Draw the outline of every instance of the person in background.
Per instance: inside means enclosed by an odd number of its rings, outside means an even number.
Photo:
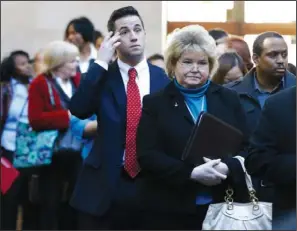
[[[164,58],[164,56],[160,54],[155,54],[151,55],[148,59],[148,61],[152,64],[157,66],[163,69],[165,69]]]
[[[93,24],[88,18],[84,17],[79,17],[81,18],[76,18],[70,21],[67,26],[65,32],[65,40],[72,43],[78,47],[80,54],[79,52],[78,61],[79,69],[80,73],[84,76],[88,69],[90,64],[94,62],[94,61],[97,57],[97,51],[93,43],[94,41],[94,28]]]
[[[268,98],[265,103],[259,121],[258,125],[250,140],[251,145],[249,153],[245,161],[245,165],[248,172],[253,176],[263,178],[267,182],[274,185],[275,191],[272,202],[273,203],[272,230],[296,230],[296,86],[284,90]]]
[[[241,81],[245,75],[246,75],[247,71],[246,67],[241,57],[235,52],[227,52],[220,56],[218,60],[219,64],[218,70],[212,78],[212,81],[217,84],[221,85],[229,83],[235,81]]]
[[[218,28],[216,28],[208,31],[209,35],[215,40],[216,44],[216,50],[217,58],[218,58],[224,53],[227,51],[226,40],[228,39],[229,35],[227,32],[222,29]]]
[[[84,146],[82,150],[82,158],[85,159],[88,155],[93,145],[94,139],[96,136],[97,123],[97,119],[95,115],[94,115],[88,119],[82,120],[74,116],[71,117],[70,125],[73,133],[77,138],[84,141]],[[104,38],[103,34],[100,31],[96,30],[94,32],[94,39],[93,44],[98,51]],[[116,59],[114,58],[113,62]]]
[[[145,96],[143,100],[142,116],[139,123],[137,135],[137,154],[139,163],[142,170],[142,175],[138,180],[140,195],[142,200],[139,202],[145,212],[142,221],[143,229],[156,230],[201,230],[202,226],[209,204],[224,200],[225,191],[229,183],[233,187],[244,189],[241,185],[245,182],[242,168],[238,160],[234,158],[214,159],[204,159],[205,163],[197,166],[182,160],[182,154],[201,111],[209,113],[242,131],[245,137],[241,145],[241,151],[239,155],[244,154],[248,144],[248,129],[246,125],[246,118],[238,96],[235,92],[216,84],[209,80],[217,69],[216,48],[215,42],[204,28],[198,25],[192,25],[183,28],[174,33],[165,53],[165,62],[168,75],[172,81],[162,90],[156,93]]]
[[[288,71],[295,75],[296,77],[296,66],[294,64],[290,63],[288,63]]]
[[[255,63],[255,67],[243,78],[243,81],[238,81],[225,85],[228,87],[238,92],[240,96],[241,102],[246,112],[248,123],[252,133],[256,126],[261,112],[261,111],[266,99],[271,95],[286,88],[296,85],[296,77],[291,73],[287,71],[288,63],[288,48],[283,36],[275,32],[264,32],[255,39],[253,46],[253,62]]]
[[[71,114],[68,109],[70,100],[80,82],[80,75],[77,71],[76,58],[79,53],[78,48],[74,45],[65,41],[55,41],[48,44],[44,50],[44,62],[46,69],[32,81],[29,91],[28,112],[29,122],[33,130],[37,131],[48,130],[53,130],[64,131],[68,129],[70,124]],[[71,194],[76,180],[78,168],[81,166],[81,153],[72,153],[66,154],[60,153],[52,156],[52,163],[48,166],[41,167],[39,170],[38,185],[40,209],[40,230],[76,230],[76,219],[75,212],[69,205],[69,198]],[[49,85],[52,89],[55,105],[51,105]]]
[[[219,28],[214,28],[216,29],[212,29],[208,31],[209,35],[215,40],[217,47],[220,44],[226,43],[225,42],[229,36],[229,34],[225,31],[224,30]]]
[[[16,130],[18,121],[28,122],[28,87],[33,75],[31,66],[29,62],[29,56],[27,52],[20,50],[12,51],[10,55],[1,62],[1,68],[0,75],[1,79],[0,94],[1,105],[0,110],[0,120],[1,156],[6,157],[13,164],[14,153],[16,149]],[[22,230],[34,230],[38,229],[37,222],[38,212],[36,207],[29,201],[29,183],[33,172],[32,169],[19,169],[20,175],[13,184],[9,191],[4,195],[1,194],[1,230],[16,230],[16,223],[19,205],[22,205]]]
[[[226,87],[236,91],[239,95],[247,117],[248,126],[251,133],[253,133],[258,123],[262,108],[267,98],[276,93],[285,89],[296,85],[296,77],[287,70],[288,60],[288,48],[283,36],[275,32],[265,32],[259,35],[258,35],[253,44],[253,62],[255,63],[255,67],[251,69],[243,79],[242,81],[233,82],[225,85]],[[271,185],[267,184],[261,179],[253,179],[255,180],[254,184],[260,200],[271,202],[273,197],[273,190]]]
[[[105,38],[98,52],[98,58],[91,66],[85,77],[80,84],[70,103],[70,109],[72,114],[80,119],[87,119],[96,113],[98,124],[97,133],[92,150],[86,158],[71,200],[71,205],[80,212],[79,225],[79,230],[118,229],[130,230],[139,229],[141,225],[141,212],[138,201],[138,189],[136,183],[141,174],[136,157],[136,131],[141,112],[142,100],[143,96],[157,91],[163,88],[168,82],[166,75],[162,69],[149,63],[144,55],[146,36],[143,20],[136,9],[130,5],[113,11],[107,23],[109,33]],[[116,50],[118,59],[114,62],[109,64]]]
[[[251,59],[251,55],[249,47],[246,41],[240,37],[238,36],[233,35],[229,37],[228,37],[226,41],[225,41],[227,49],[231,49],[237,52],[237,53],[242,59],[245,65],[247,70],[249,71],[253,68],[253,64]]]
[[[94,39],[93,44],[94,44],[96,49],[98,50],[100,48],[101,44],[103,41],[104,37],[102,33],[100,31],[96,30],[94,32]]]

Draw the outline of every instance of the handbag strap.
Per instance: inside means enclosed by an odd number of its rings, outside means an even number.
[[[234,158],[238,159],[242,167],[243,171],[245,175],[245,179],[247,187],[249,191],[249,192],[254,191],[255,191],[253,187],[251,176],[248,174],[244,164],[245,159],[241,156],[235,156]]]
[[[244,164],[245,159],[241,156],[236,156],[233,158],[236,158],[240,163],[242,167],[243,171],[245,175],[245,179],[247,187],[249,192],[250,200],[255,203],[256,202],[258,202],[258,198],[256,196],[256,192],[253,186],[252,180],[250,175],[248,174]]]
[[[24,103],[18,118],[19,121],[22,116],[24,112],[25,108],[28,103],[28,98],[27,96],[25,103]]]
[[[51,104],[54,108],[56,104],[55,103],[53,92],[53,89],[51,84],[47,78],[46,77],[46,81],[48,86],[50,98],[50,99]]]

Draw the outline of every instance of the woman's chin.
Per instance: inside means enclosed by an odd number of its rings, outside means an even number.
[[[202,81],[201,79],[192,79],[187,81],[187,86],[190,88],[197,88],[203,85],[206,81]]]

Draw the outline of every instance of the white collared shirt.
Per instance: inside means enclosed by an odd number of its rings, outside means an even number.
[[[59,77],[57,77],[55,78],[57,82],[60,86],[66,95],[70,98],[72,97],[72,92],[73,94],[72,87],[70,80],[66,81],[68,82],[63,82],[63,80]]]
[[[141,103],[144,96],[150,93],[150,76],[149,67],[147,61],[147,60],[144,56],[144,58],[140,63],[133,67],[135,68],[137,72],[136,83],[138,85],[140,93],[141,99]],[[127,94],[127,86],[129,78],[128,74],[129,68],[133,68],[119,59],[117,59],[118,64],[126,92]],[[108,70],[108,64],[105,62],[100,60],[96,60],[95,62],[106,70]],[[123,164],[124,166],[125,158],[125,151],[124,149],[123,158]]]
[[[87,60],[83,61],[82,62],[78,56],[77,59],[78,63],[81,73],[86,73],[88,69],[90,64],[90,60],[92,59],[96,59],[97,57],[97,51],[95,47],[91,42],[90,45],[90,51],[91,51],[90,55]]]
[[[144,96],[150,93],[150,76],[149,67],[146,58],[144,58],[140,63],[133,67],[135,68],[137,72],[136,83],[138,86],[140,93],[141,99],[141,103]],[[129,68],[133,68],[119,59],[117,59],[118,64],[126,92],[127,92],[127,86],[129,78],[128,74]],[[95,63],[96,63],[102,67],[107,70],[108,68],[108,64],[100,60],[96,60]]]

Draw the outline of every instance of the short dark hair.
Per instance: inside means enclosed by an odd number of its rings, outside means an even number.
[[[85,42],[93,42],[94,38],[94,31],[95,31],[93,23],[86,17],[83,16],[83,17],[76,18],[70,21],[67,26],[65,32],[65,39],[67,39],[68,35],[68,30],[71,24],[72,25],[73,25],[76,32],[80,33],[82,36]]]
[[[22,50],[16,50],[12,52],[11,51],[10,55],[2,60],[0,68],[0,80],[1,82],[5,82],[9,81],[12,76],[16,75],[16,73],[15,60],[14,62],[15,57],[19,55],[24,56],[28,58],[28,60],[30,60],[29,55],[28,53]]]
[[[295,75],[296,75],[296,66],[294,64],[290,63],[288,63],[288,68],[287,68],[289,72],[290,72]]]
[[[265,39],[270,38],[279,38],[284,39],[283,36],[276,32],[272,31],[269,31],[262,33],[256,37],[256,38],[253,44],[253,53],[259,56],[262,54],[263,48],[263,44],[265,40]]]
[[[135,8],[131,6],[127,6],[127,7],[120,8],[114,11],[113,12],[110,17],[108,21],[107,27],[108,31],[115,31],[115,21],[121,18],[128,16],[138,16],[142,24],[142,25],[144,29],[144,24],[142,19],[138,12]]]
[[[222,29],[218,28],[214,28],[216,29],[212,29],[208,31],[210,36],[215,40],[215,41],[224,37],[228,37],[229,36],[227,32]]]
[[[156,60],[163,60],[164,62],[164,56],[160,54],[157,53],[152,55],[148,58],[149,63],[150,62]]]

